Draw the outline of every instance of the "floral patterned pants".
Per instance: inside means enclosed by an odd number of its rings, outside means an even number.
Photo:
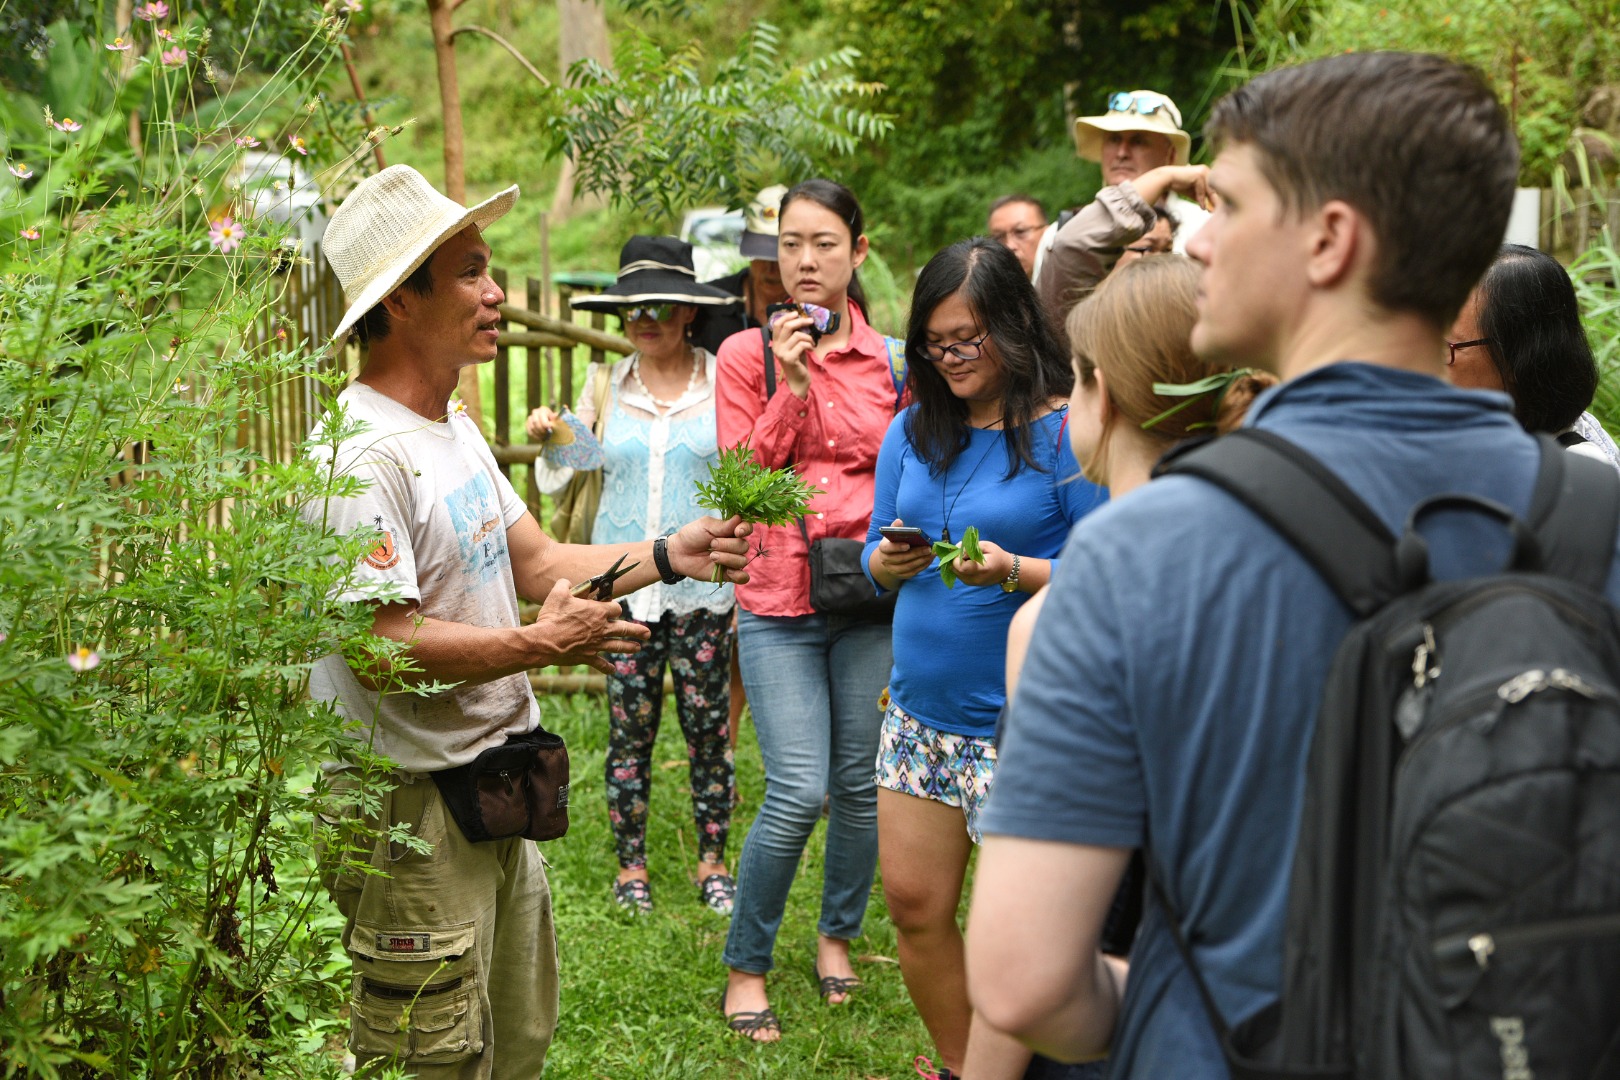
[[[679,720],[686,739],[697,846],[703,861],[723,860],[730,821],[734,777],[732,752],[729,741],[730,615],[700,610],[686,614],[666,613],[661,620],[648,624],[653,634],[637,653],[615,660],[615,672],[607,678],[611,727],[605,770],[609,816],[621,868],[632,869],[646,866],[645,836],[654,742],[659,728],[663,698],[663,675],[666,662],[672,674]]]

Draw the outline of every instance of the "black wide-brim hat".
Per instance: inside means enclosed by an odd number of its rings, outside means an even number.
[[[570,304],[573,308],[591,311],[615,312],[623,306],[647,303],[673,303],[715,307],[738,303],[740,298],[696,281],[691,244],[673,237],[636,235],[629,239],[622,249],[617,281],[599,293],[573,297]]]

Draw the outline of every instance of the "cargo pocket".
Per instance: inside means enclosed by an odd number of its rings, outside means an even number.
[[[484,1045],[474,924],[427,928],[355,924],[351,940],[354,968],[350,1049],[358,1056],[380,1056],[403,1062],[430,1064],[460,1061],[481,1053]]]

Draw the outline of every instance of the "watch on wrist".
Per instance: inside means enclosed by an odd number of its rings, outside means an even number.
[[[1000,583],[1000,587],[1004,593],[1013,593],[1018,590],[1021,565],[1020,555],[1012,555],[1013,563],[1012,569],[1008,577]]]
[[[668,538],[670,534],[666,534],[655,539],[653,546],[653,557],[655,565],[663,582],[670,585],[678,584],[682,579],[682,575],[675,571],[670,562],[668,552]]]

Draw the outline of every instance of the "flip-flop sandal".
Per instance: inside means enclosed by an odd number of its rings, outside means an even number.
[[[615,901],[619,907],[635,915],[652,914],[653,906],[649,882],[638,879],[631,879],[623,882],[616,882],[612,888]]]
[[[757,1012],[745,1012],[730,1013],[726,1011],[728,988],[721,988],[720,1009],[725,1016],[729,1029],[755,1042],[763,1042],[755,1036],[760,1032],[772,1032],[781,1036],[781,1026],[778,1018],[770,1008]]]
[[[843,994],[846,1002],[852,997],[854,992],[862,988],[864,983],[858,978],[850,977],[820,976],[819,964],[813,964],[813,975],[817,979],[820,996],[826,1003],[832,994]]]
[[[712,911],[721,915],[728,916],[732,914],[736,892],[735,879],[728,874],[714,874],[706,877],[697,883],[700,899]]]

